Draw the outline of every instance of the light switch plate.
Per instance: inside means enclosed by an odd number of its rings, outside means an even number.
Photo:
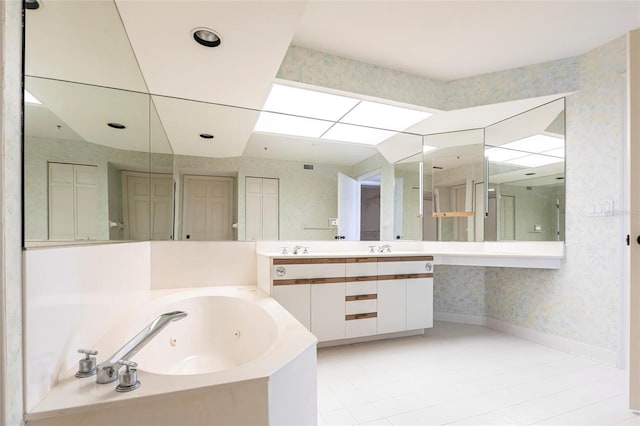
[[[595,217],[610,216],[614,216],[614,200],[601,200],[591,203],[587,207],[587,216]]]

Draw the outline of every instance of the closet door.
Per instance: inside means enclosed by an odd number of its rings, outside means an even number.
[[[245,236],[246,240],[279,240],[279,180],[272,178],[246,177],[245,182]]]
[[[97,221],[97,166],[55,163],[49,163],[49,240],[78,240],[97,239],[98,226]]]

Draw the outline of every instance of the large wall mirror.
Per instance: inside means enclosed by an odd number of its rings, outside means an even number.
[[[484,241],[564,241],[565,171],[565,99],[560,99],[495,124],[486,128],[486,156],[488,160],[489,181],[487,214],[484,230]]]
[[[25,139],[24,154],[25,246],[102,241],[156,240],[410,240],[471,241],[521,239],[562,239],[564,218],[558,216],[521,218],[527,211],[525,194],[561,203],[556,213],[563,213],[563,184],[556,172],[561,165],[518,165],[493,158],[489,149],[514,149],[509,144],[538,133],[558,139],[564,130],[560,112],[537,113],[545,119],[525,120],[522,105],[477,110],[445,112],[275,79],[278,61],[257,92],[255,78],[238,88],[238,65],[229,71],[234,91],[217,81],[184,86],[194,90],[183,96],[170,93],[187,79],[172,74],[164,86],[141,71],[149,62],[149,48],[132,25],[149,14],[137,2],[94,1],[48,1],[39,9],[26,11],[25,48]],[[485,154],[490,156],[489,198],[482,196],[486,171]],[[290,41],[290,34],[276,34],[286,23],[273,22],[273,35]],[[279,2],[283,17],[296,7]],[[256,14],[256,22],[261,22],[258,9],[244,10],[242,16]],[[162,77],[167,75],[165,63],[155,64]],[[207,100],[203,94],[210,85],[218,85]],[[513,216],[508,216],[508,196],[513,198]],[[256,53],[250,45],[244,52],[252,60]],[[514,177],[533,168],[526,180]],[[162,87],[158,95],[147,87]],[[186,36],[189,50],[196,44]],[[233,7],[225,1],[214,7]],[[444,123],[447,130],[432,129]],[[487,115],[495,119],[475,120]],[[528,129],[515,135],[514,129]]]

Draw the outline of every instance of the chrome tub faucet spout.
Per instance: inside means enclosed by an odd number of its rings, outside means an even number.
[[[118,371],[122,364],[118,361],[128,361],[163,329],[171,322],[179,320],[187,316],[187,312],[177,311],[162,314],[153,321],[128,342],[105,361],[97,365],[96,370],[96,383],[103,384],[113,382],[118,378]]]

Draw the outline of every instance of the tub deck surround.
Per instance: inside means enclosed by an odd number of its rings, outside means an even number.
[[[188,364],[172,368],[184,354],[180,354],[174,359],[168,354],[163,364],[162,353],[171,351],[161,346],[168,346],[171,336],[179,335],[175,348],[180,348],[183,341],[188,350],[197,352],[194,342],[202,341],[201,351],[211,351],[208,341],[211,337],[204,325],[188,326],[196,335],[184,335],[185,329],[179,330],[180,321],[170,324],[132,359],[138,363],[138,378],[143,385],[137,390],[125,393],[115,392],[115,384],[96,384],[95,376],[79,379],[74,377],[76,369],[70,369],[46,396],[25,417],[27,421],[32,421],[108,408],[118,410],[128,405],[167,399],[168,394],[187,395],[183,392],[229,391],[232,395],[242,383],[264,382],[264,388],[267,393],[270,376],[282,371],[304,353],[314,352],[318,340],[277,303],[254,286],[222,287],[160,290],[151,290],[139,314],[134,314],[115,323],[110,331],[94,349],[98,350],[98,362],[113,353],[146,324],[147,319],[156,315],[160,311],[181,308],[190,313],[192,319],[214,320],[211,316],[200,317],[211,313],[211,301],[222,298],[222,304],[230,302],[231,308],[239,317],[235,335],[224,337],[230,339],[247,339],[248,346],[240,347],[238,352],[219,359],[206,359],[198,365]],[[259,340],[254,351],[250,347],[252,339]],[[147,361],[150,367],[145,371]],[[242,318],[249,319],[245,324]],[[228,317],[221,322],[230,321]],[[181,321],[187,322],[188,316]]]

